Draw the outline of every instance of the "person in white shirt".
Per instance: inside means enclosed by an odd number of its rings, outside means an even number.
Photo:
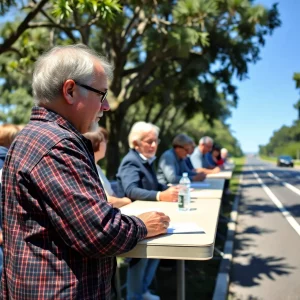
[[[121,198],[117,197],[111,186],[111,185],[101,168],[97,163],[105,157],[108,139],[108,131],[104,128],[100,127],[94,132],[88,132],[82,135],[91,141],[94,153],[95,162],[99,177],[104,189],[109,203],[113,204],[114,207],[119,208],[132,202],[130,199],[126,197]]]

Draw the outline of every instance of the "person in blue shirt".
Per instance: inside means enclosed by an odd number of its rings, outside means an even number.
[[[118,193],[119,197],[127,197],[132,200],[161,201],[176,202],[178,198],[178,187],[169,187],[158,182],[153,164],[156,157],[155,156],[159,142],[159,128],[151,123],[142,122],[138,122],[133,125],[129,134],[128,139],[130,149],[128,153],[123,159],[119,167],[117,175]],[[154,277],[159,261],[156,259],[135,259],[130,259],[127,275],[127,300],[158,300],[161,298],[150,293],[149,287]]]
[[[191,181],[201,181],[205,179],[205,174],[201,173],[197,173],[197,171],[190,168],[186,160],[187,156],[191,153],[193,146],[193,141],[190,137],[185,134],[179,134],[175,136],[172,142],[172,148],[168,150],[163,153],[159,160],[158,166],[157,177],[159,182],[163,184],[178,184],[184,172],[188,173],[188,175]]]
[[[24,127],[20,125],[8,124],[2,124],[4,125],[0,125],[0,192],[1,190],[1,184],[2,170],[4,163],[8,150],[14,139],[19,132],[19,131]],[[3,261],[3,252],[2,245],[3,241],[2,232],[2,222],[1,211],[0,214],[0,280],[2,275]]]
[[[220,168],[218,166],[214,166],[210,164],[208,160],[206,155],[210,152],[212,151],[213,144],[213,140],[211,137],[205,136],[199,140],[199,144],[198,145],[194,150],[190,157],[191,162],[194,168],[197,172],[203,172],[206,174],[211,174],[220,172]]]

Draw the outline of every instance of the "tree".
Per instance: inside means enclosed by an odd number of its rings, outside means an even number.
[[[296,83],[296,89],[300,89],[300,73],[294,73],[293,79]],[[298,111],[298,120],[300,120],[300,100],[299,100],[294,104],[294,108]]]
[[[300,121],[299,119],[294,122],[293,126],[283,126],[278,130],[274,132],[268,144],[264,146],[262,145],[259,146],[259,153],[262,155],[279,155],[286,154],[290,155],[295,158],[297,157],[299,160],[300,146]],[[300,100],[293,106],[297,109],[299,109]]]
[[[181,130],[186,122],[196,116],[201,116],[211,124],[218,119],[224,122],[230,114],[230,108],[236,106],[238,98],[237,91],[231,80],[236,76],[241,80],[246,78],[249,63],[255,63],[259,58],[259,52],[265,41],[265,36],[281,25],[276,4],[268,9],[249,0],[179,0],[143,1],[139,0],[115,1],[54,0],[43,4],[42,0],[29,9],[31,13],[40,3],[39,12],[27,22],[23,20],[10,34],[3,34],[4,40],[0,50],[13,53],[16,71],[21,66],[20,57],[25,58],[22,51],[23,47],[18,47],[19,53],[13,52],[12,45],[8,41],[12,41],[12,37],[18,37],[18,42],[26,32],[32,33],[42,28],[46,30],[51,44],[59,44],[81,42],[88,44],[97,51],[105,53],[115,66],[114,78],[110,85],[110,101],[112,110],[103,121],[111,133],[108,154],[108,176],[115,175],[130,124],[136,119],[145,119],[159,124],[163,132],[172,132]],[[18,36],[20,25],[25,22],[27,29]],[[14,91],[17,86],[6,86],[7,90]],[[116,14],[119,8],[118,4],[122,5],[122,13]],[[133,111],[138,111],[132,119]],[[47,47],[40,44],[40,48]]]

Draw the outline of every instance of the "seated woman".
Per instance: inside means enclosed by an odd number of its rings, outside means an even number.
[[[107,145],[108,137],[108,133],[106,129],[101,127],[94,132],[88,132],[82,135],[91,141],[94,153],[95,162],[99,177],[104,189],[109,203],[113,204],[114,207],[119,208],[132,202],[128,197],[118,198],[112,188],[110,183],[97,163],[105,157]]]
[[[224,163],[223,159],[221,157],[221,153],[220,155],[221,149],[219,146],[215,145],[213,145],[212,151],[206,154],[206,159],[210,166],[214,168],[215,167],[217,166],[222,167]]]
[[[124,157],[118,170],[117,179],[119,192],[133,200],[164,201],[175,202],[178,198],[178,187],[169,187],[159,183],[157,179],[153,164],[159,141],[158,137],[159,133],[159,128],[151,123],[141,122],[137,122],[132,127],[128,138],[130,150],[128,154]],[[154,259],[131,259],[127,275],[127,300],[157,300],[161,298],[150,293],[149,288],[160,260]]]

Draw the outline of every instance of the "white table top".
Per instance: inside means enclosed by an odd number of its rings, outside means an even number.
[[[213,257],[214,244],[221,201],[220,199],[201,199],[201,201],[193,201],[191,204],[191,210],[187,212],[178,212],[178,203],[165,202],[143,201],[136,201],[121,208],[122,213],[130,215],[137,215],[143,212],[153,210],[158,210],[163,212],[169,216],[172,222],[192,222],[203,228],[206,233],[167,234],[147,239],[140,241],[134,249],[119,256],[127,257],[144,258],[179,259],[180,260],[207,260]]]
[[[205,199],[209,198],[220,199],[222,198],[224,183],[225,183],[225,179],[205,179],[204,181],[200,182],[192,182],[190,187],[194,189],[191,192],[191,196],[192,202],[196,198]]]
[[[228,180],[232,178],[233,171],[231,170],[223,170],[218,173],[212,174],[208,174],[206,177],[209,179],[226,179]]]

